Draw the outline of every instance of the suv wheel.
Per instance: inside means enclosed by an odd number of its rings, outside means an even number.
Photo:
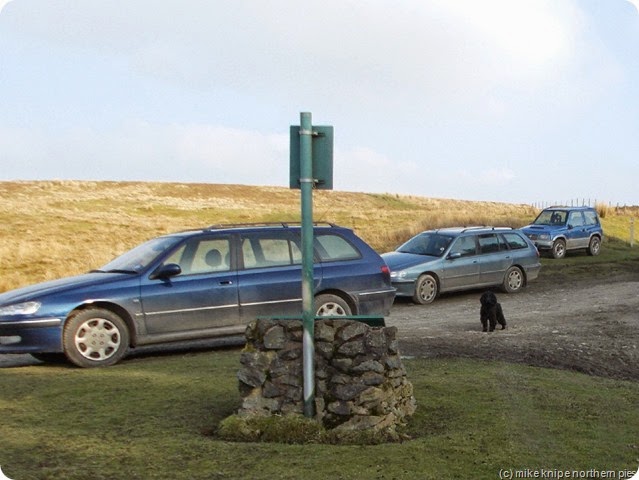
[[[560,259],[564,257],[566,253],[566,244],[564,240],[560,239],[559,239],[554,242],[552,249],[552,254],[553,258],[558,259]]]
[[[594,256],[598,255],[600,253],[601,245],[601,241],[599,237],[593,236],[590,240],[587,252],[589,255]]]
[[[519,267],[513,266],[506,271],[502,285],[505,292],[509,293],[513,293],[517,292],[522,289],[525,284],[525,280],[524,275],[522,271]]]
[[[434,276],[430,274],[422,274],[417,280],[415,286],[415,291],[413,297],[413,301],[418,304],[429,304],[433,302],[437,296],[438,292],[438,283]]]

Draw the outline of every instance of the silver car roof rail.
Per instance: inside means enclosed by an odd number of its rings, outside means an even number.
[[[477,230],[489,230],[494,231],[511,230],[514,228],[510,227],[501,227],[489,226],[483,225],[485,226],[467,226],[463,227],[462,226],[458,233],[464,233],[468,231]],[[438,233],[440,232],[444,232],[447,230],[458,230],[460,227],[447,227],[443,228],[434,230]]]

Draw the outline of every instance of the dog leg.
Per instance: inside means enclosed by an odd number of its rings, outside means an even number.
[[[489,320],[490,324],[489,331],[492,332],[495,330],[496,324],[496,312],[494,308],[491,308],[490,312],[489,313]]]
[[[506,320],[502,309],[501,304],[498,303],[496,307],[496,313],[497,321],[501,326],[502,330],[506,329]]]
[[[488,315],[486,309],[486,307],[482,305],[481,309],[480,310],[480,319],[482,326],[482,331],[487,333],[488,329]]]

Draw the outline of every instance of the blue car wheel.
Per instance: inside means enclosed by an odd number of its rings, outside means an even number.
[[[315,299],[315,306],[316,316],[348,316],[352,314],[351,309],[347,303],[339,296],[331,294],[320,294]]]
[[[125,322],[116,314],[108,310],[96,308],[79,311],[68,319],[65,326],[63,340],[65,354],[70,361],[79,367],[89,367],[108,366],[116,363],[127,353],[129,341],[129,333]]]

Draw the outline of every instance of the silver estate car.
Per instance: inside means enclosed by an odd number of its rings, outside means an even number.
[[[538,251],[531,241],[520,230],[482,226],[449,228],[425,231],[415,236],[399,247],[397,251],[381,254],[391,271],[391,281],[398,297],[411,297],[416,304],[427,304],[433,302],[439,293],[486,287],[500,286],[508,293],[516,292],[523,288],[528,282],[537,278],[541,267]]]

